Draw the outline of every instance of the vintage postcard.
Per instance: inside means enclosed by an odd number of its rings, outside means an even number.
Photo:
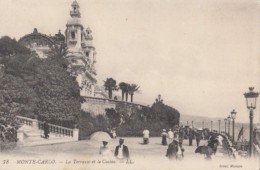
[[[260,170],[260,136],[259,95],[260,87],[259,52],[260,42],[259,1],[253,0],[92,0],[0,0],[1,24],[0,37],[0,170],[32,169],[37,170],[57,169],[64,170],[148,170],[152,169],[169,170],[209,170]]]

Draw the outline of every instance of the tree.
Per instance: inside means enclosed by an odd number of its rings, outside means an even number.
[[[17,54],[24,55],[28,55],[30,54],[30,50],[27,48],[23,46],[18,43],[17,42],[15,39],[11,39],[11,38],[7,36],[3,36],[0,40],[0,57],[3,56],[8,56]]]
[[[65,48],[59,47],[55,45],[56,46],[51,47],[51,51],[47,53],[49,54],[47,54],[49,59],[50,57],[52,60],[56,60],[59,65],[65,68],[67,68],[69,64],[68,60],[64,60],[64,56],[66,56],[67,52],[67,48]]]
[[[162,122],[166,125],[171,128],[175,125],[178,125],[179,123],[180,113],[175,109],[169,106],[164,104],[162,98],[161,100],[161,95],[158,95],[158,98],[157,98],[155,103],[152,105],[151,110],[152,115],[153,119],[157,120],[158,121]]]
[[[140,87],[136,84],[131,84],[129,87],[129,93],[131,97],[131,102],[133,102],[133,96],[136,91],[138,91],[138,90]]]
[[[127,83],[123,82],[119,83],[118,87],[119,85],[119,89],[121,89],[122,95],[122,101],[124,101],[124,96],[126,92],[127,88]]]
[[[47,58],[42,61],[37,70],[37,76],[38,82],[35,87],[36,92],[40,100],[37,103],[37,108],[36,112],[39,120],[45,120],[51,123],[61,125],[61,126],[72,127],[76,124],[77,118],[80,114],[82,97],[80,95],[80,89],[74,77],[71,77],[64,67],[60,65],[60,62],[53,58]]]
[[[21,115],[25,115],[25,113],[29,117],[33,116],[34,109],[36,108],[36,102],[37,100],[36,95],[33,89],[28,86],[21,78],[17,77],[7,74],[5,74],[0,80],[0,112],[3,112],[8,114]]]
[[[126,96],[125,100],[126,99],[125,101],[127,102],[128,101],[128,97],[130,88],[130,84],[127,83],[125,91]]]
[[[115,80],[112,78],[107,78],[105,82],[104,80],[104,84],[105,90],[108,90],[108,93],[109,99],[112,99],[112,91],[117,90],[116,80]]]
[[[112,128],[116,127],[120,124],[121,120],[121,116],[119,112],[118,112],[113,108],[107,108],[106,110],[105,108],[106,114],[106,115],[108,118],[110,125]]]
[[[160,93],[156,99],[155,98],[155,103],[161,103],[162,105],[163,101],[163,98],[162,100]]]

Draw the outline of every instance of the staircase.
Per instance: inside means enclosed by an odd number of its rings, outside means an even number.
[[[49,124],[50,130],[49,138],[48,139],[44,138],[44,133],[42,129],[43,122],[38,121],[38,120],[26,118],[25,117],[17,116],[17,118],[23,125],[19,128],[17,132],[18,142],[19,145],[24,147],[31,146],[49,145],[61,143],[73,142],[78,141],[78,129],[71,129],[55,125]]]

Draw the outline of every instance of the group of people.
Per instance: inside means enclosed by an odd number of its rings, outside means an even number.
[[[182,147],[183,140],[184,138],[182,129],[177,126],[176,126],[174,131],[173,132],[170,128],[167,133],[165,128],[161,134],[162,140],[161,144],[166,146],[167,144],[168,146],[168,147],[166,155],[169,159],[174,159],[172,158],[179,159],[180,159],[184,157],[183,153],[184,151],[184,149]],[[143,132],[143,144],[148,144],[149,142],[149,131],[146,127]],[[169,146],[168,144],[169,142]]]
[[[181,160],[184,156],[184,149],[182,147],[183,139],[183,132],[181,127],[176,126],[174,131],[173,132],[170,128],[167,133],[165,128],[163,131],[161,135],[162,139],[162,145],[167,145],[167,137],[168,139],[168,144],[169,142],[168,148],[166,153],[166,157],[168,157],[171,161],[172,159]]]
[[[173,132],[170,128],[167,133],[165,128],[164,130],[163,128],[163,132],[161,133],[162,141],[162,145],[167,145],[167,140],[168,138],[168,143],[173,143],[171,142],[175,139],[178,140],[179,145],[183,146],[182,145],[184,137],[184,135],[183,131],[181,127],[180,128],[177,126],[176,126],[174,131]]]
[[[202,132],[201,130],[196,130],[190,129],[189,132],[189,146],[190,146],[194,145],[191,143],[193,143],[193,139],[195,138],[197,147],[200,145],[200,141],[203,139]]]
[[[118,159],[119,160],[123,161],[124,160],[129,159],[129,157],[130,157],[128,148],[125,144],[124,146],[124,139],[120,138],[122,139],[119,139],[119,145],[115,147],[114,157]],[[108,142],[107,141],[103,141],[103,145],[104,146],[100,147],[99,154],[105,157],[111,157],[112,153],[110,149],[108,148],[110,147],[107,147]]]

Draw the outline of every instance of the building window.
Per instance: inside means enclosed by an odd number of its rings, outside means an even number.
[[[71,32],[71,38],[74,39],[75,39],[75,32]]]
[[[86,56],[89,57],[89,52],[86,52]]]

